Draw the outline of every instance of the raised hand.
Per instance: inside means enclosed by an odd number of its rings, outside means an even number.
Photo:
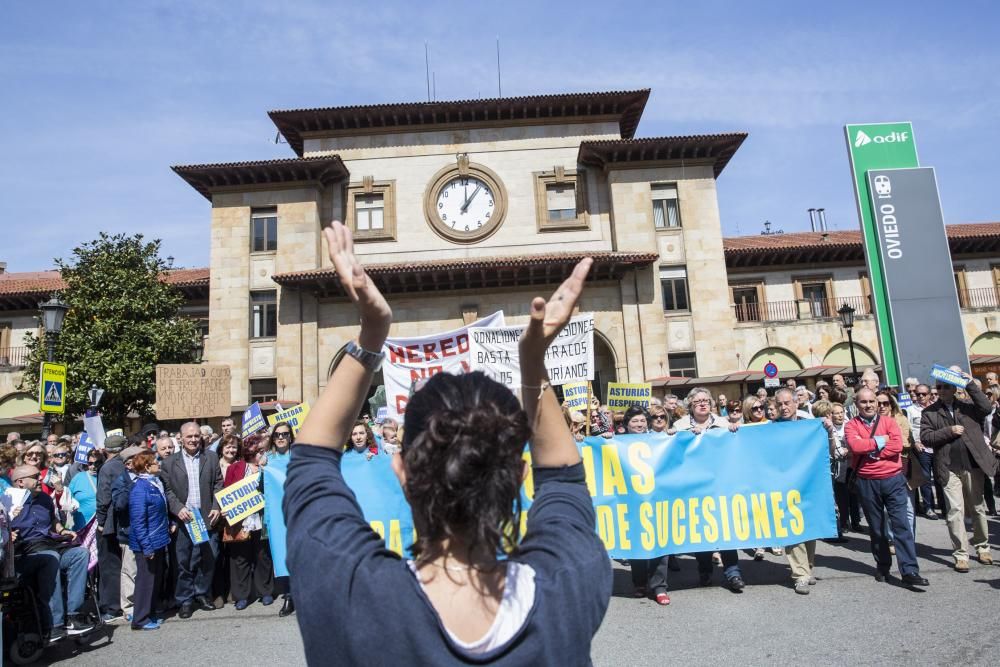
[[[530,320],[526,330],[520,339],[520,355],[523,362],[526,357],[533,363],[542,359],[546,350],[552,341],[568,322],[583,290],[585,280],[593,261],[591,258],[585,258],[577,264],[569,278],[564,281],[547,301],[541,297],[535,297],[531,303],[530,312]]]
[[[392,319],[392,311],[385,299],[366,272],[354,253],[352,234],[348,228],[338,221],[334,221],[331,226],[323,230],[327,240],[329,255],[344,291],[355,305],[359,313],[362,325],[359,343],[363,348],[373,351],[379,351],[389,329]]]

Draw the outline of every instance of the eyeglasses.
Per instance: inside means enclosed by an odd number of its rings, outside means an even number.
[[[929,392],[915,392],[913,393],[917,396],[925,396],[929,395]]]
[[[878,401],[879,408],[880,407],[890,407],[891,403],[888,401]]]
[[[42,454],[39,452],[28,452],[24,454],[24,458],[41,458]]]
[[[751,411],[763,411],[763,406],[759,405],[755,405],[751,407]]]
[[[711,401],[707,399],[698,399],[700,400],[695,400],[691,401],[691,405],[707,405],[711,403]]]
[[[66,452],[57,452],[52,454],[53,458],[65,458],[69,456],[70,455]]]
[[[666,420],[666,416],[664,415],[653,415],[651,419],[655,421],[658,420]]]
[[[290,432],[277,432],[272,436],[276,439],[286,439],[290,438]]]

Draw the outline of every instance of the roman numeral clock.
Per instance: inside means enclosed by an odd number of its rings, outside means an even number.
[[[439,236],[456,243],[473,243],[483,240],[497,231],[502,223],[506,212],[507,194],[502,182],[496,174],[483,165],[470,163],[467,155],[459,154],[455,164],[447,166],[436,173],[430,182],[424,196],[425,217],[432,228]]]

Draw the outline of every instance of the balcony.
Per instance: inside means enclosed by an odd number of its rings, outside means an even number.
[[[987,309],[997,309],[1000,305],[1000,301],[997,288],[991,287],[985,288],[976,288],[972,289],[958,290],[958,295],[960,307],[964,310]]]
[[[9,347],[5,348],[0,348],[0,369],[5,370],[16,369],[20,369],[25,367],[28,356],[28,348],[24,347]]]
[[[759,303],[742,303],[733,305],[735,316],[738,323],[762,323],[838,319],[837,311],[844,303],[855,309],[855,316],[864,316],[872,314],[868,297],[839,297],[830,299],[774,301]]]

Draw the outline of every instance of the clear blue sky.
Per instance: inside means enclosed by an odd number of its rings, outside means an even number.
[[[2,134],[5,152],[0,167],[4,209],[0,258],[13,271],[41,270],[99,231],[139,231],[164,241],[164,251],[185,266],[208,265],[209,203],[169,170],[170,165],[293,156],[287,145],[276,145],[267,109],[425,100],[424,41],[429,42],[439,100],[496,95],[495,37],[501,38],[504,95],[652,87],[638,136],[748,130],[750,137],[719,179],[719,201],[726,235],[758,233],[765,218],[787,231],[808,229],[807,207],[825,207],[832,229],[857,227],[842,127],[845,122],[913,120],[922,164],[936,167],[947,222],[999,221],[996,156],[1000,148],[1000,4],[984,1],[943,3],[843,2],[821,7],[817,3],[671,2],[622,3],[550,2],[413,2],[393,3],[164,1],[123,3],[92,1],[68,3],[6,2],[0,20],[0,78],[3,82]]]

